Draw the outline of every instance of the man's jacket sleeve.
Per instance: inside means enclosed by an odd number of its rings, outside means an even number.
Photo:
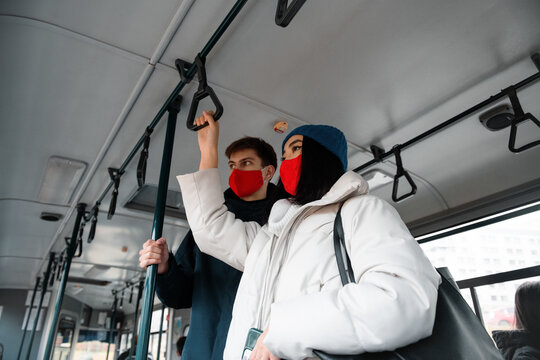
[[[195,263],[195,244],[191,230],[189,231],[183,240],[175,255],[169,254],[169,269],[167,273],[162,275],[157,275],[156,286],[156,290],[158,297],[164,305],[177,309],[192,307],[193,282]]]

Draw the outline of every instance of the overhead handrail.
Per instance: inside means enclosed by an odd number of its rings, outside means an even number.
[[[275,20],[276,25],[283,27],[286,27],[294,17],[305,2],[307,0],[292,0],[290,6],[288,0],[278,0],[276,11]]]
[[[414,195],[417,191],[417,187],[413,180],[407,171],[403,168],[401,156],[401,145],[394,145],[393,152],[395,156],[397,169],[394,178],[393,183],[392,200],[397,203],[410,197]],[[404,177],[411,187],[411,191],[398,197],[399,178]]]
[[[452,125],[466,117],[467,117],[485,107],[507,96],[510,88],[517,90],[523,88],[540,79],[540,71],[507,88],[502,90],[498,93],[453,117],[434,127],[422,133],[400,145],[400,151],[405,149],[425,139],[451,125]],[[383,153],[377,152],[377,159],[374,152],[374,159],[373,159],[353,169],[354,172],[359,172],[376,164],[393,155],[394,153],[394,149]],[[534,146],[538,145],[535,141]]]
[[[150,137],[154,129],[147,128],[145,132],[145,138],[143,148],[140,155],[139,161],[137,167],[137,182],[139,188],[143,186],[145,182],[146,175],[147,163],[149,151]]]
[[[198,54],[195,58],[195,64],[197,69],[198,79],[198,90],[194,93],[186,122],[187,128],[194,131],[197,131],[207,126],[209,124],[205,124],[198,126],[194,124],[199,102],[206,97],[210,97],[215,106],[215,110],[213,114],[214,120],[219,120],[223,113],[223,107],[219,99],[212,88],[208,85],[207,81],[205,65],[205,59]],[[183,73],[180,71],[181,77]],[[180,70],[183,67],[179,67]]]
[[[207,42],[199,54],[201,58],[206,58],[211,51],[242,9],[248,0],[237,0],[236,2]],[[184,87],[195,75],[197,70],[195,64],[191,64],[187,70],[184,70],[184,79],[181,80],[173,90],[159,110],[147,128],[153,130],[161,120],[163,116],[168,109],[169,105],[173,102]],[[146,131],[139,139],[132,150],[118,169],[119,175],[122,176],[130,163],[144,143],[146,136]],[[92,212],[95,208],[99,206],[113,186],[116,183],[111,179],[108,184],[99,197],[91,211]]]
[[[512,107],[514,111],[514,118],[512,119],[511,126],[509,141],[508,146],[509,150],[514,153],[518,153],[536,146],[540,144],[540,140],[533,141],[518,148],[516,148],[516,142],[517,128],[519,124],[528,120],[532,121],[540,129],[540,121],[530,113],[524,113],[523,109],[517,95],[515,87],[511,86],[506,90],[509,98],[511,102]]]

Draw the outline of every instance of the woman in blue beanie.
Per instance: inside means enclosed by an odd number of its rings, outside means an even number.
[[[322,125],[305,125],[294,129],[283,141],[280,183],[289,196],[274,203],[265,226],[238,220],[225,208],[218,169],[218,145],[219,126],[207,112],[195,121],[196,125],[209,124],[197,133],[201,156],[199,172],[178,176],[188,220],[195,239],[201,250],[242,271],[243,275],[236,297],[223,359],[305,359],[313,356],[313,349],[340,354],[353,354],[391,350],[417,341],[430,335],[433,327],[438,286],[440,278],[394,209],[384,201],[368,194],[368,185],[361,176],[353,172],[347,172],[347,144],[343,133],[334,127]],[[342,287],[333,246],[333,225],[340,204],[346,245],[355,275],[355,282]],[[252,328],[262,330],[251,355],[243,350],[248,334],[255,334]]]

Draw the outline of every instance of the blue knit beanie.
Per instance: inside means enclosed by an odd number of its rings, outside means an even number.
[[[347,143],[344,134],[338,129],[332,126],[324,125],[303,125],[292,130],[285,138],[282,144],[282,151],[287,140],[294,135],[300,135],[307,136],[321,145],[337,157],[340,161],[345,171],[346,171],[348,163],[347,156]]]

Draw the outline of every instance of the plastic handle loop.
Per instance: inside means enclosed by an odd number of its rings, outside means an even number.
[[[276,11],[275,20],[276,25],[283,27],[286,27],[294,17],[305,2],[307,0],[292,0],[290,6],[288,0],[278,0]]]
[[[108,170],[111,178],[114,182],[114,188],[111,195],[111,199],[107,217],[108,220],[112,219],[112,218],[115,213],[115,212],[119,190],[118,190],[120,182],[120,175],[118,171],[118,169],[110,168]]]
[[[216,122],[223,115],[223,107],[214,91],[207,83],[204,61],[198,53],[195,59],[195,63],[197,67],[199,85],[197,91],[194,95],[191,104],[186,123],[187,128],[193,131],[197,131],[207,126],[207,124],[199,126],[193,124],[195,120],[199,102],[206,97],[210,97],[215,106],[213,117]]]
[[[149,152],[150,136],[152,130],[147,128],[144,142],[143,149],[142,148],[137,168],[137,182],[139,188],[143,186],[145,182],[146,173],[147,167],[147,161]]]
[[[396,145],[393,149],[394,154],[396,159],[397,170],[393,183],[392,200],[397,203],[410,197],[414,195],[417,191],[417,187],[413,180],[407,171],[403,167],[401,157],[401,150],[400,145]],[[411,187],[411,191],[399,197],[397,196],[398,192],[399,184],[399,178],[404,176]]]
[[[82,237],[83,239],[84,229],[85,223],[84,222],[80,224],[80,228],[79,233],[77,239],[76,248],[75,246],[73,258],[78,258],[82,256],[83,246],[83,242]],[[75,251],[79,250],[78,251],[78,252]]]
[[[93,213],[91,220],[91,225],[88,236],[87,241],[87,243],[91,243],[94,239],[97,225],[97,218],[99,210],[100,209],[96,207]]]
[[[510,134],[508,146],[509,150],[513,153],[519,153],[525,150],[527,150],[540,144],[540,140],[533,141],[518,148],[516,148],[516,140],[518,124],[528,120],[532,121],[536,126],[540,128],[540,121],[530,113],[524,113],[514,87],[510,87],[508,90],[508,95],[510,99],[514,112],[514,118],[511,124]]]

